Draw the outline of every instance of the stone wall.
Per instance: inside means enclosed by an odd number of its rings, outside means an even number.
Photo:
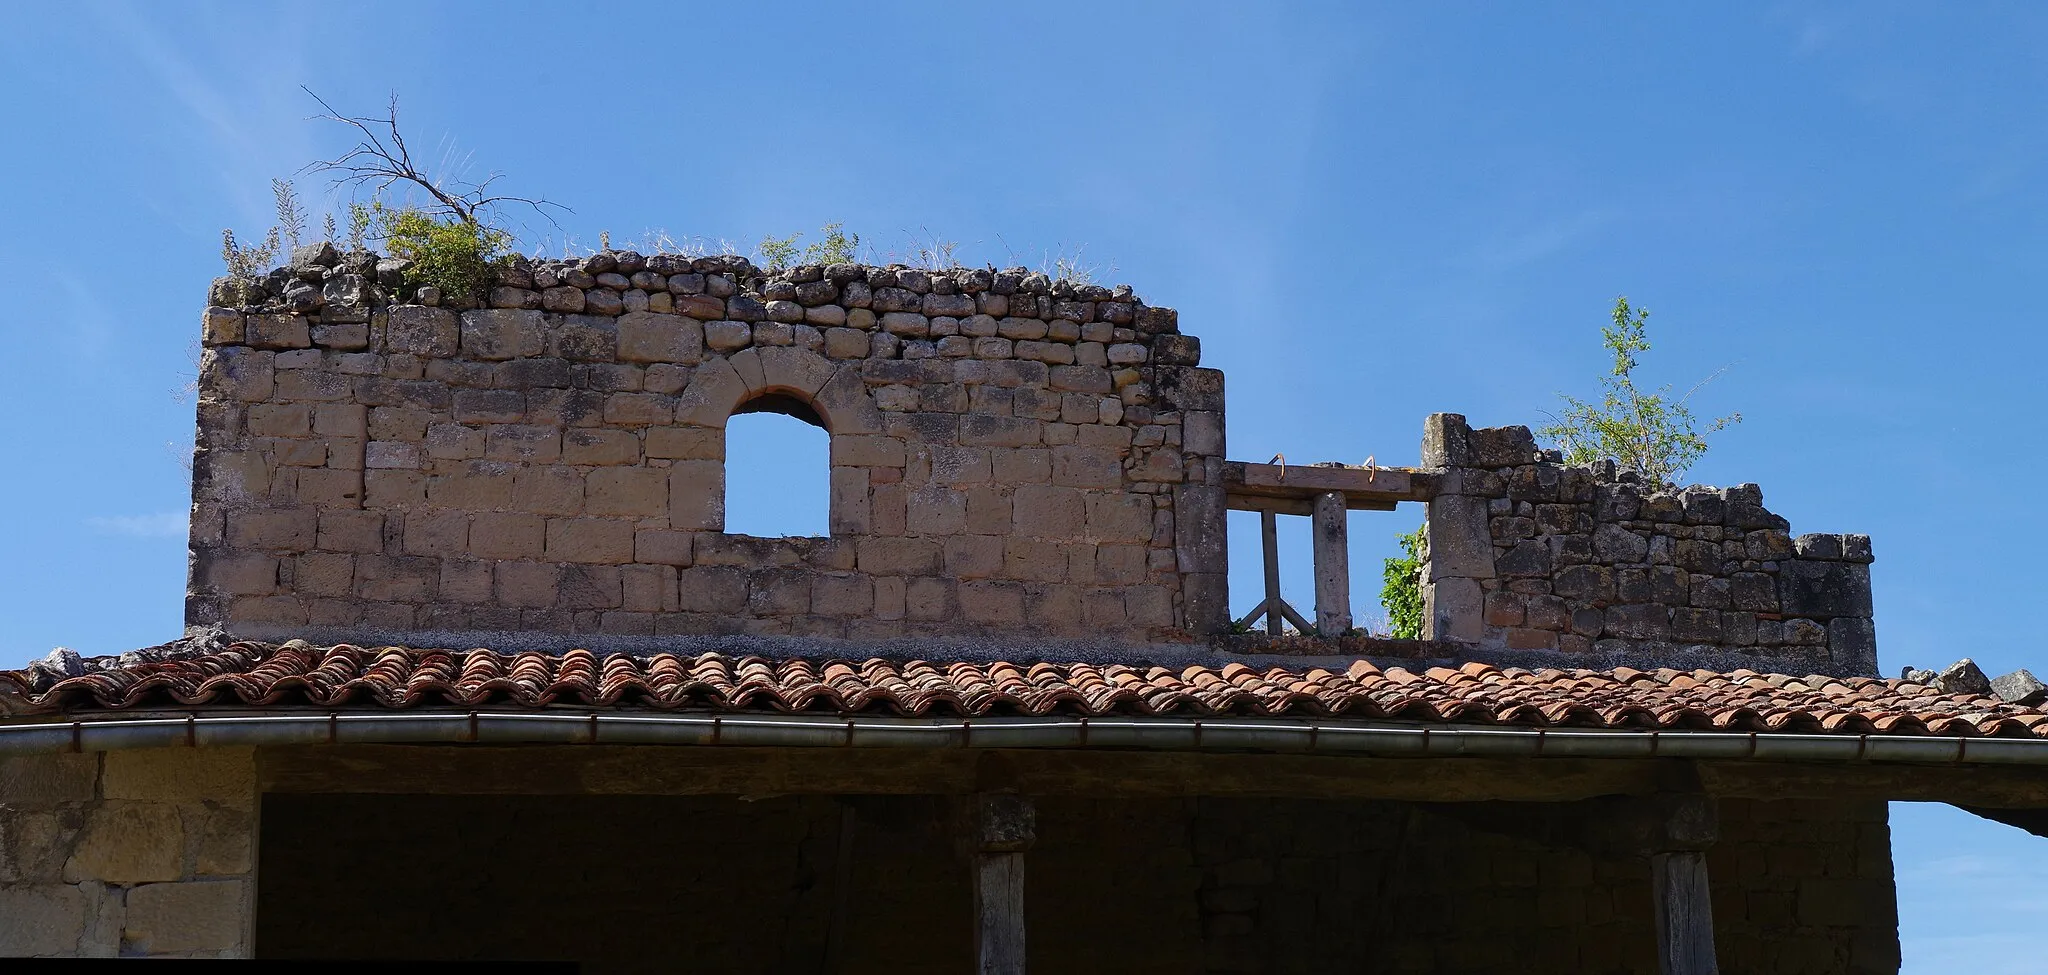
[[[252,750],[206,748],[24,756],[0,759],[0,957],[246,957],[253,897],[257,801]]]
[[[613,254],[505,267],[484,308],[438,305],[428,288],[397,304],[401,265],[317,245],[263,279],[216,281],[204,326],[187,622],[224,624],[239,635],[359,641],[491,633],[493,646],[735,633],[857,639],[1010,634],[1123,642],[1185,638],[1220,621],[1223,572],[1221,538],[1222,383],[1169,309],[1146,306],[1126,289],[1058,282],[1021,270],[811,266],[766,274],[741,259]],[[744,409],[773,409],[812,419],[831,432],[830,537],[759,539],[723,533],[725,420]]]
[[[1527,427],[1472,429],[1456,414],[1436,414],[1426,424],[1422,465],[1441,471],[1440,492],[1428,505],[1429,553],[1425,571],[1425,637],[1466,641],[1490,652],[1525,652],[1531,660],[1576,661],[1578,666],[1615,665],[1733,668],[1875,676],[1877,663],[1870,583],[1871,542],[1866,535],[1790,534],[1787,521],[1765,509],[1759,486],[1659,488],[1605,466],[1569,467],[1538,451]]]
[[[500,797],[350,796],[268,796],[258,954],[271,958],[578,958],[590,974],[686,970],[954,973],[972,967],[969,867],[955,847],[945,797]],[[1039,797],[1037,841],[1025,855],[1027,943],[1031,970],[1067,973],[1527,972],[1584,975],[1656,971],[1648,866],[1472,828],[1452,813],[1396,802],[1242,799],[1107,800]],[[1768,975],[1896,972],[1899,962],[1888,838],[1882,803],[1728,801],[1721,802],[1722,838],[1708,857],[1722,971]],[[1575,807],[1532,804],[1505,811],[1523,819],[1571,815]],[[333,869],[336,848],[348,849],[347,870]]]

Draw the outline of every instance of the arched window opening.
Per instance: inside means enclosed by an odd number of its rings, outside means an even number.
[[[802,400],[783,394],[766,394],[740,405],[728,421],[726,430],[725,513],[727,533],[760,537],[829,536],[830,474],[829,436],[816,409]]]

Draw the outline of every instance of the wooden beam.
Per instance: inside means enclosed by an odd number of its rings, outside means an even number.
[[[1030,799],[1016,794],[982,793],[970,798],[971,838],[974,850],[975,938],[978,975],[1026,975],[1026,941],[1024,892],[1024,852],[1035,842],[1035,809]]]
[[[1650,858],[1660,975],[1718,975],[1707,869],[1704,852],[1695,850],[1654,853]]]
[[[1977,816],[2017,828],[2039,836],[2048,837],[2048,809],[1996,809],[1973,806],[1961,806],[1963,810]]]
[[[1447,802],[1488,800],[1566,801],[1613,795],[1645,795],[1658,791],[1658,759],[1389,758],[1318,755],[1092,749],[932,749],[578,744],[555,746],[445,745],[317,745],[264,747],[257,751],[259,783],[266,792],[320,793],[532,795],[783,795],[969,794],[978,790],[978,756],[999,753],[1016,771],[1015,790],[1024,794],[1114,797],[1273,796]],[[1991,809],[2048,809],[2048,768],[1722,762],[1698,762],[1701,783],[1710,795],[1734,798],[1935,801]]]
[[[259,749],[258,780],[264,792],[313,794],[581,795],[970,795],[984,787],[979,771],[984,756],[999,755],[1010,771],[1009,787],[1022,794],[1131,798],[1249,796],[1456,802],[1493,800],[1564,801],[1655,790],[1655,760],[1515,759],[1473,758],[1413,759],[1243,753],[1042,749],[927,749],[589,745],[537,746],[453,745],[311,745]]]
[[[1279,636],[1282,632],[1282,615],[1276,611],[1282,604],[1280,588],[1279,561],[1277,539],[1277,516],[1271,512],[1262,512],[1261,517],[1261,528],[1265,597],[1263,605],[1266,609],[1267,633],[1271,636]]]
[[[1436,493],[1436,474],[1416,468],[1371,468],[1302,466],[1225,462],[1223,482],[1232,507],[1237,508],[1248,499],[1258,497],[1312,501],[1319,494],[1334,491],[1343,494],[1350,508],[1386,508],[1399,501],[1426,501]]]
[[[1824,764],[1819,763],[1703,761],[1696,763],[1704,789],[1717,796],[1765,799],[1788,798],[1947,802],[1955,805],[2005,809],[2048,809],[2048,766],[1966,766],[1854,763]]]
[[[1304,498],[1279,498],[1262,495],[1226,494],[1227,510],[1269,512],[1282,515],[1299,516],[1312,516],[1314,512],[1314,500]],[[1394,511],[1397,506],[1396,502],[1346,500],[1346,507],[1350,510]]]
[[[1316,622],[1316,631],[1323,636],[1339,636],[1352,628],[1347,515],[1344,494],[1332,491],[1318,495],[1315,500],[1312,533]]]

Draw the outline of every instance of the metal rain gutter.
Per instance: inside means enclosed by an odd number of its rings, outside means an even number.
[[[174,716],[27,721],[0,725],[0,755],[111,750],[132,748],[400,743],[715,745],[794,747],[997,748],[1087,748],[1276,752],[1393,757],[1670,758],[1819,762],[1890,762],[1951,764],[2048,765],[2048,740],[1937,736],[1845,735],[1669,730],[1556,729],[1463,725],[1427,725],[1336,719],[1078,717],[901,718],[865,715],[480,711],[459,712],[242,714],[193,711]]]

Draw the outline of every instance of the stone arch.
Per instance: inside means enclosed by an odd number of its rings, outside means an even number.
[[[863,534],[870,525],[864,476],[856,492],[852,470],[841,460],[851,452],[849,438],[867,438],[883,434],[882,415],[861,374],[862,360],[834,361],[811,349],[772,346],[750,348],[728,356],[706,358],[678,399],[677,423],[684,427],[698,428],[707,447],[701,459],[692,460],[690,473],[676,477],[670,513],[678,528],[724,532],[726,436],[727,420],[756,403],[763,409],[786,413],[825,429],[830,439],[831,489],[828,512],[832,535]]]

